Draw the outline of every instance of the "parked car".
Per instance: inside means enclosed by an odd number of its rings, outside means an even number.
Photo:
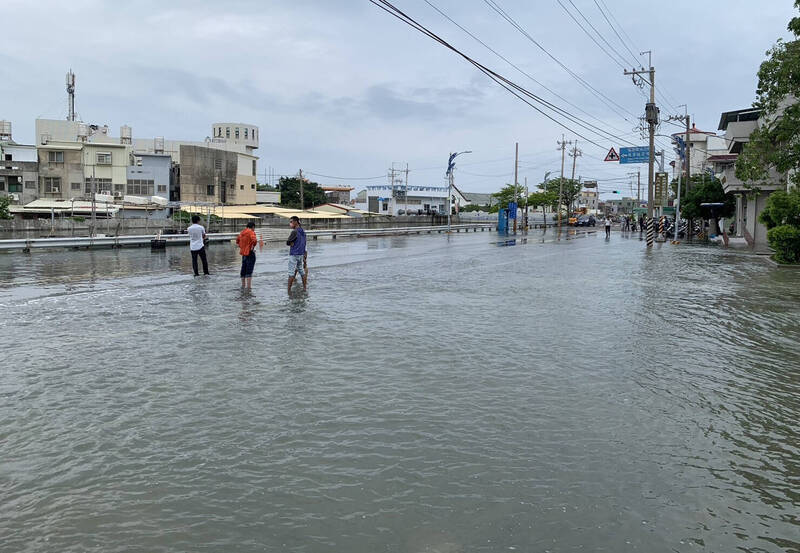
[[[577,219],[576,226],[587,226],[596,227],[596,218],[592,215],[583,215]]]

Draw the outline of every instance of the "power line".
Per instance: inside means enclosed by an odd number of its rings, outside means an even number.
[[[595,5],[596,5],[610,27],[620,41],[627,50],[631,55],[634,62],[634,69],[638,64],[641,68],[641,63],[628,46],[617,31],[615,27],[611,22],[603,9],[600,5],[597,0],[594,0]]]
[[[372,180],[385,179],[387,175],[380,175],[372,177],[348,177],[332,176],[313,172],[309,171],[305,171],[306,174],[327,178],[341,180]]]
[[[618,57],[615,57],[599,43],[592,35],[575,17],[563,3],[561,0],[556,0],[557,2],[562,8],[590,39],[619,66],[624,69],[626,69],[623,59],[619,54],[597,30],[586,17],[580,9],[571,0],[567,0],[582,18],[595,32],[600,39],[610,48],[612,52],[616,53]],[[623,62],[618,61],[622,58]]]
[[[638,117],[606,96],[583,79],[554,56],[537,41],[509,15],[497,4],[495,0],[484,0],[484,2],[510,24],[554,61],[583,86],[591,92],[610,108],[626,120],[626,121],[631,122],[620,110],[625,113],[634,118]]]
[[[445,18],[479,43],[497,56],[519,72],[541,87],[569,105],[589,117],[600,123],[605,125],[618,132],[622,132],[621,130],[606,123],[582,109],[536,79],[531,75],[509,60],[490,46],[461,25],[455,21],[431,2],[428,0],[424,1]]]
[[[573,134],[598,147],[603,148],[600,144],[576,131],[530,102],[526,97],[561,116],[573,123],[606,140],[610,137],[625,142],[629,142],[611,133],[591,124],[543,99],[517,84],[485,66],[459,50],[403,12],[386,0],[369,0],[376,6],[462,57],[487,76],[519,99],[550,120],[569,131]]]

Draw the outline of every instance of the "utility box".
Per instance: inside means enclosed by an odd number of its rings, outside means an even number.
[[[498,211],[498,220],[497,229],[498,233],[508,233],[508,209],[504,208],[500,208]]]

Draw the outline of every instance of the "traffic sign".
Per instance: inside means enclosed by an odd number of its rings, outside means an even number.
[[[516,202],[509,202],[508,207],[509,219],[516,219],[517,217],[517,212],[518,206]]]
[[[667,205],[668,199],[668,185],[669,187],[668,179],[669,175],[665,172],[658,172],[655,174],[654,191],[654,206],[659,207],[663,207]]]
[[[617,153],[613,146],[605,157],[604,161],[609,162],[609,161],[614,162],[620,161],[620,157]]]
[[[619,160],[620,164],[647,163],[649,162],[649,157],[650,151],[648,146],[642,146],[638,147],[621,147],[620,150]]]

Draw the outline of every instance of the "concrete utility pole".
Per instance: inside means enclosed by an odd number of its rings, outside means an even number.
[[[577,158],[582,155],[582,151],[577,148],[577,140],[576,138],[572,151],[570,152],[570,156],[573,157],[573,161],[571,179],[571,187],[573,184],[575,179],[576,165]],[[568,209],[568,214],[572,209],[571,205]]]
[[[515,210],[514,217],[513,232],[516,233],[517,231],[517,217],[516,208],[518,197],[517,193],[518,187],[518,141],[515,145],[515,157],[514,180],[514,198]]]
[[[446,174],[448,178],[448,192],[447,203],[448,213],[447,212],[448,235],[451,231],[451,216],[452,208],[451,204],[452,196],[452,188],[454,185],[454,178],[455,158],[459,155],[467,153],[472,153],[472,151],[464,151],[460,152],[451,153],[448,162],[448,168]]]
[[[558,211],[558,226],[560,231],[562,220],[562,215],[561,211],[563,200],[563,191],[564,169],[566,145],[572,144],[572,141],[565,141],[563,133],[562,135],[562,140],[556,142],[559,146],[556,150],[560,149],[562,153],[561,168],[561,172],[559,184]]]
[[[304,212],[304,178],[302,173],[302,169],[300,169],[298,173],[300,192],[300,210]]]
[[[409,169],[408,164],[406,164],[405,175],[404,200],[404,214],[408,217],[408,195],[407,197],[408,189],[408,179]]]
[[[654,203],[654,172],[655,156],[654,145],[656,130],[659,120],[659,110],[655,103],[655,70],[651,62],[652,51],[641,52],[641,56],[646,53],[649,55],[649,69],[634,70],[630,71],[624,70],[624,75],[632,75],[636,83],[636,77],[646,73],[649,75],[650,95],[649,101],[645,107],[645,117],[649,127],[649,152],[648,175],[648,199],[647,212],[648,216],[647,227],[647,247],[652,247],[654,242],[653,225]]]
[[[688,107],[684,104],[685,111],[684,115],[669,116],[668,120],[673,121],[684,121],[686,134],[684,143],[685,147],[684,158],[685,156],[685,169],[686,173],[685,182],[688,194],[691,185],[690,176],[690,118],[688,115]],[[677,234],[680,217],[681,177],[683,171],[678,171],[679,175],[675,224],[675,239],[677,239]],[[692,233],[692,221],[687,221],[686,237],[689,238]]]

